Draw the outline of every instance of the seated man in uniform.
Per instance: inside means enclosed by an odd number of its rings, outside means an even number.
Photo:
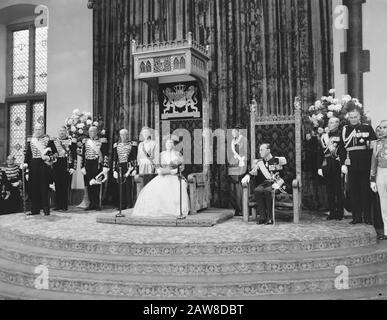
[[[271,148],[269,143],[265,143],[260,146],[260,159],[255,162],[251,171],[242,179],[242,183],[249,183],[252,176],[256,176],[261,181],[254,191],[254,195],[257,203],[257,211],[260,215],[259,221],[256,224],[273,225],[273,190],[283,190],[287,177],[285,177],[284,168],[287,164],[286,158],[280,157],[274,157],[271,153]]]

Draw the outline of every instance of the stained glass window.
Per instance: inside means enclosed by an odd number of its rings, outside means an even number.
[[[16,95],[20,94],[24,94],[28,93],[29,79],[29,30],[13,31],[13,78],[13,91],[12,93]]]
[[[47,92],[47,45],[48,27],[40,27],[36,29],[35,38],[35,92]]]
[[[40,103],[35,103],[33,104],[32,117],[32,126],[33,128],[36,124],[40,124],[44,126],[45,122],[45,107],[43,102],[38,102]]]
[[[14,155],[17,163],[22,163],[24,160],[24,151],[26,139],[26,122],[27,124],[26,117],[27,105],[24,103],[20,104],[14,104],[10,106],[10,153]]]

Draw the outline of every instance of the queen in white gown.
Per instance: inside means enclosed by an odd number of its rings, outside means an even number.
[[[141,218],[149,218],[178,217],[180,216],[180,201],[181,203],[181,209],[183,216],[187,216],[189,212],[189,200],[187,188],[187,184],[183,177],[180,182],[178,172],[179,174],[179,166],[181,171],[184,169],[183,158],[180,153],[174,150],[174,143],[172,139],[167,139],[166,144],[166,151],[162,152],[160,156],[160,166],[157,170],[158,177],[156,177],[145,186],[140,193],[132,213],[132,217]]]

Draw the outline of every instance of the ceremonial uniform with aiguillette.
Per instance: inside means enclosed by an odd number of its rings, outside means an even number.
[[[118,178],[117,182],[119,188],[122,187],[122,194],[121,209],[125,209],[129,207],[133,207],[134,203],[133,182],[133,178],[130,174],[134,171],[138,171],[137,161],[138,147],[138,142],[120,142],[115,144],[114,143],[113,154],[113,171],[118,173]],[[129,177],[125,177],[126,174],[129,174]]]
[[[283,185],[288,179],[288,173],[283,169],[287,164],[286,158],[282,157],[273,157],[268,160],[260,159],[255,161],[255,164],[253,164],[253,170],[248,174],[251,176],[256,176],[257,181],[261,181],[254,191],[254,195],[256,202],[257,208],[257,212],[260,216],[259,221],[262,222],[273,222],[273,183],[279,183]]]
[[[370,210],[370,197],[371,193],[369,180],[370,174],[372,152],[371,147],[371,142],[377,139],[376,133],[370,125],[364,124],[360,124],[355,126],[348,125],[343,128],[342,137],[342,142],[347,155],[342,161],[342,165],[346,165],[348,168],[348,185],[350,202],[354,223],[371,223]]]
[[[88,192],[89,199],[90,201],[89,210],[101,210],[100,203],[100,190],[101,186],[97,184],[93,185],[89,183],[93,180],[102,172],[103,168],[109,168],[108,147],[106,138],[100,138],[94,139],[88,138],[83,145],[82,154],[82,166],[86,171],[85,181]]]
[[[344,216],[344,197],[342,183],[341,168],[341,164],[345,159],[346,154],[342,142],[342,133],[338,130],[324,134],[321,138],[321,149],[318,155],[318,160],[317,167],[322,170],[326,182],[328,197],[330,214],[328,219],[333,220],[342,220]]]
[[[7,199],[10,195],[10,190],[9,192],[10,186],[10,185],[6,175],[4,171],[0,168],[0,214],[2,214],[6,213],[6,208],[5,203]]]
[[[41,137],[37,138],[33,137],[28,139],[25,154],[25,158],[24,162],[28,165],[28,172],[31,194],[31,214],[34,215],[40,214],[42,208],[45,215],[50,215],[49,198],[50,171],[52,170],[52,166],[56,159],[57,150],[53,141],[46,134]],[[46,162],[41,158],[46,155],[51,159]]]
[[[3,168],[5,174],[9,183],[9,188],[10,194],[9,198],[5,202],[5,211],[8,213],[19,213],[22,209],[22,198],[21,196],[23,191],[22,188],[22,173],[20,167],[16,165],[11,166],[7,166]]]
[[[54,178],[55,186],[55,194],[56,210],[61,210],[68,211],[68,204],[69,192],[71,187],[72,175],[68,172],[71,170],[76,170],[77,162],[77,155],[76,151],[77,147],[77,140],[68,137],[65,139],[55,138],[54,141],[57,151],[57,160],[53,167]]]
[[[371,178],[370,176],[371,183],[376,183],[377,189],[379,195],[381,208],[381,212],[384,228],[384,236],[387,236],[387,138],[383,138],[385,139],[378,140],[375,144],[372,157],[371,174]],[[380,218],[379,216],[375,218]]]

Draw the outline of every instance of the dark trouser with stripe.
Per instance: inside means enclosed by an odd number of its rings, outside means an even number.
[[[328,164],[328,169],[323,169],[323,174],[326,179],[326,183],[328,199],[329,204],[330,218],[333,219],[343,219],[344,215],[344,202],[343,197],[344,199],[342,187],[341,168],[340,162],[336,161],[337,160],[328,159],[329,163]]]
[[[370,185],[370,172],[366,170],[362,171],[352,170],[349,166],[348,181],[349,194],[351,206],[353,218],[357,222],[371,222],[370,207],[370,192],[371,194]]]
[[[56,207],[57,209],[68,210],[68,196],[70,187],[71,177],[68,171],[68,167],[67,158],[59,158],[54,165],[54,177],[56,193],[55,192]]]
[[[90,186],[90,181],[93,179],[101,172],[98,159],[95,160],[86,160],[86,166],[85,164],[86,174],[86,185],[88,189],[88,194],[90,202],[90,204],[89,208],[92,209],[100,209],[99,197],[101,185],[96,185]]]
[[[133,190],[133,177],[129,176],[128,178],[123,178],[125,182],[120,185],[120,183],[116,184],[118,185],[118,193],[120,190],[119,188],[122,188],[122,194],[121,209],[124,210],[128,208],[129,207],[130,208],[134,206],[133,199],[134,199]],[[128,164],[126,163],[120,163],[118,169],[117,167],[117,171],[120,175],[119,168],[121,168],[122,173],[122,177],[126,176],[125,175],[128,171]],[[117,202],[119,205],[119,200]],[[118,195],[119,197],[119,192]]]
[[[243,191],[241,181],[243,177],[244,176],[230,175],[228,176],[229,190],[229,195],[228,193],[230,203],[233,208],[235,211],[235,215],[241,215],[242,213],[242,197]]]
[[[273,191],[271,182],[266,181],[258,186],[254,191],[254,195],[256,200],[257,208],[257,212],[260,216],[260,221],[266,221],[273,220],[273,198],[272,191]]]
[[[31,202],[31,214],[39,214],[42,208],[45,214],[50,214],[49,201],[49,193],[48,195],[49,187],[49,174],[50,168],[44,163],[42,159],[32,159],[30,170],[30,178]]]

